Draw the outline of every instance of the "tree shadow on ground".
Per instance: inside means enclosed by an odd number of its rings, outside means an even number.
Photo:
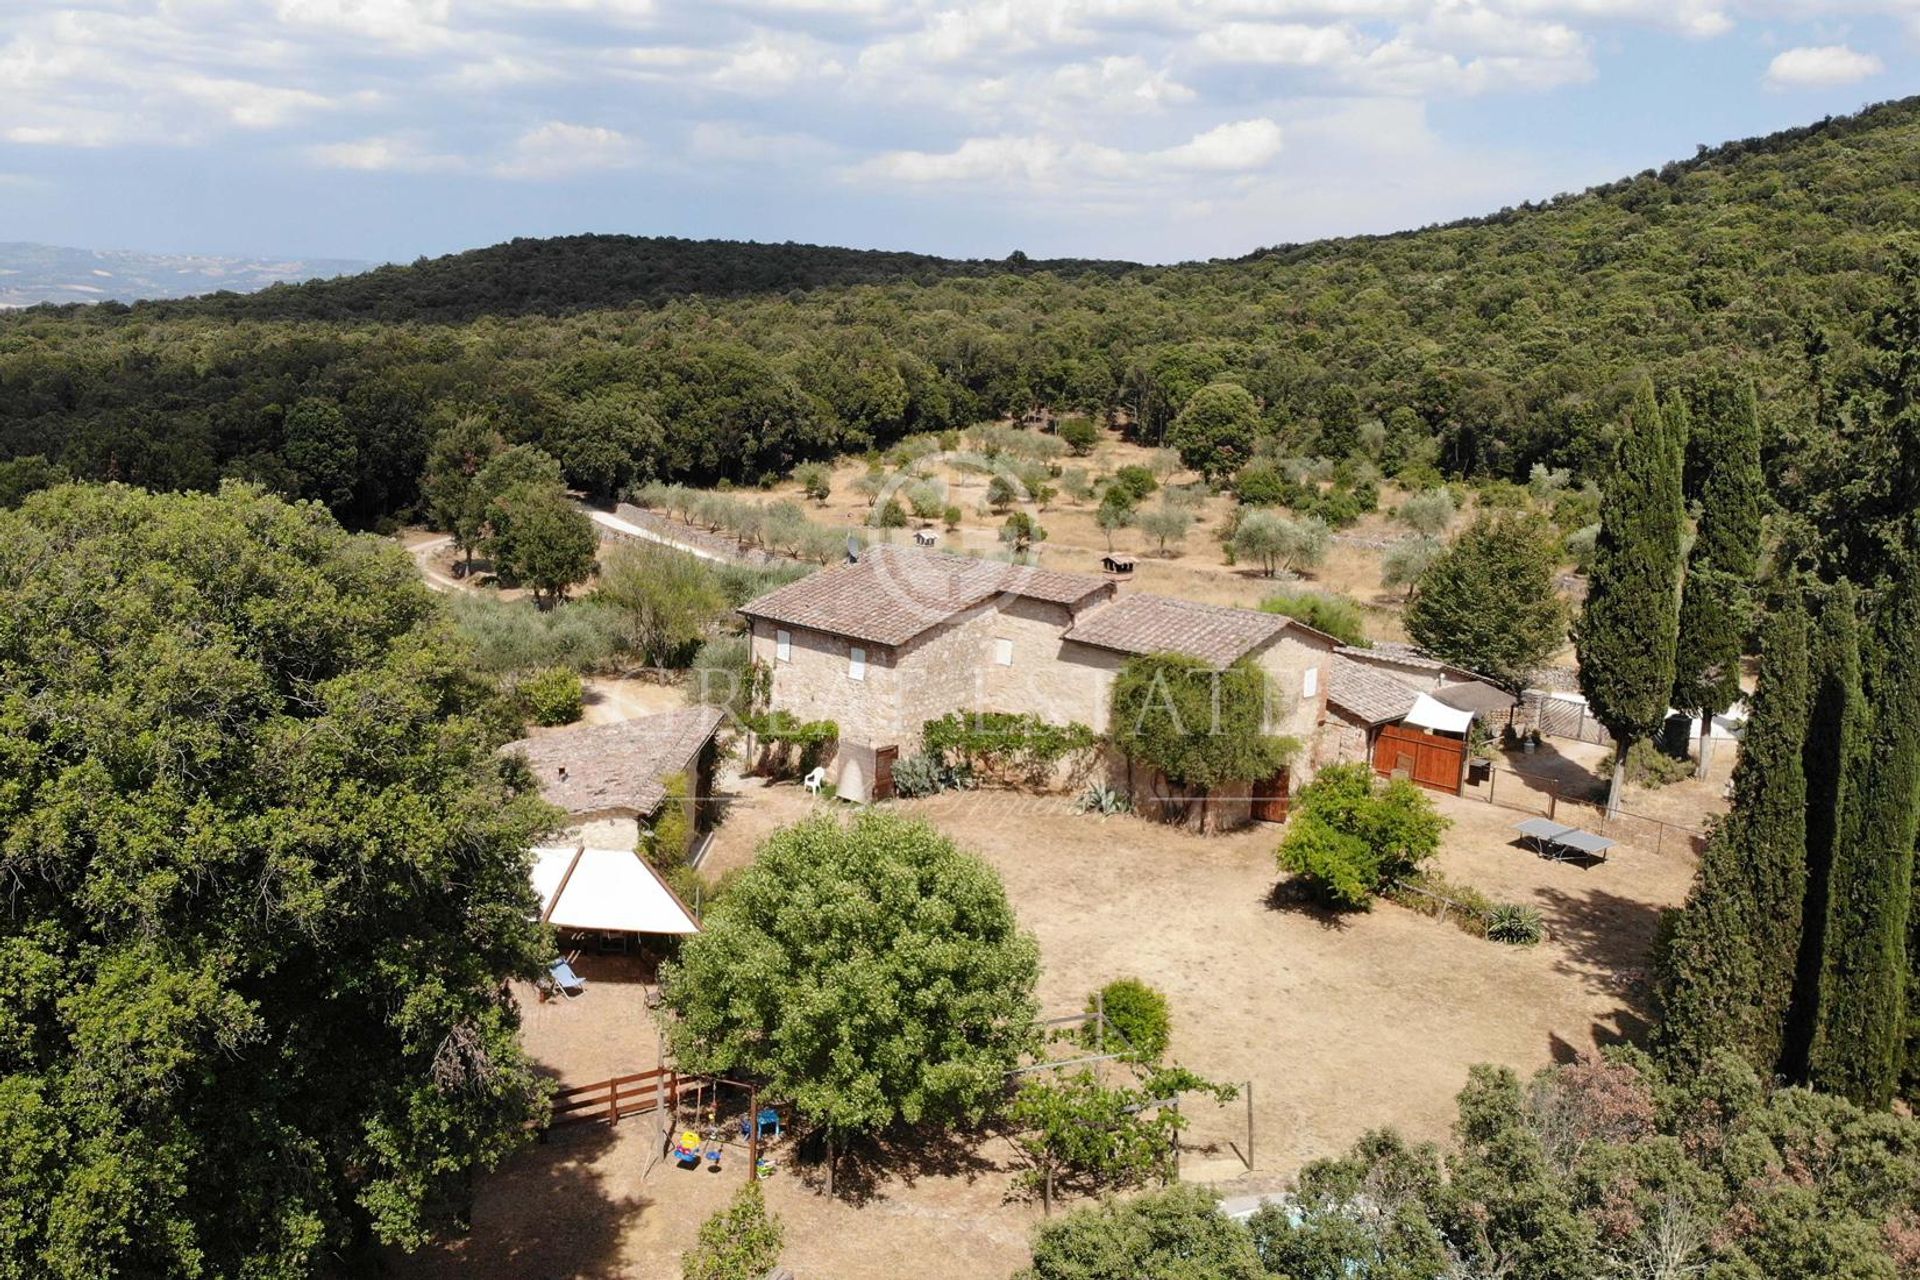
[[[974,1128],[948,1129],[938,1126],[902,1126],[878,1136],[844,1144],[836,1154],[833,1182],[833,1197],[857,1208],[883,1194],[891,1183],[910,1188],[926,1177],[960,1177],[971,1183],[982,1177],[1009,1173],[1007,1164],[985,1153],[985,1148],[1006,1133],[1004,1122],[995,1120]],[[795,1173],[802,1184],[824,1196],[827,1190],[826,1145],[823,1133],[810,1133],[794,1146]]]
[[[1538,895],[1551,943],[1558,952],[1553,967],[1620,1001],[1621,1006],[1595,1023],[1592,1031],[1598,1044],[1642,1042],[1652,1028],[1656,1010],[1651,971],[1651,952],[1664,910],[1658,906],[1597,888],[1574,890],[1545,888]]]
[[[1500,771],[1507,776],[1497,784],[1503,789],[1515,782],[1542,797],[1542,805],[1549,793],[1557,793],[1563,800],[1587,804],[1604,803],[1611,781],[1580,761],[1563,754],[1552,745],[1553,739],[1545,738],[1531,755],[1521,750],[1503,749],[1498,760]]]
[[[621,1259],[621,1240],[633,1218],[651,1208],[653,1201],[643,1196],[617,1196],[608,1191],[609,1174],[599,1167],[617,1139],[611,1126],[597,1124],[563,1127],[508,1158],[496,1171],[476,1176],[470,1228],[448,1233],[412,1254],[386,1249],[378,1259],[381,1274],[412,1280],[472,1280],[476,1277],[579,1277],[588,1280],[617,1280],[630,1274]]]
[[[1353,912],[1329,906],[1315,897],[1309,885],[1296,877],[1277,881],[1260,901],[1268,911],[1298,915],[1314,921],[1324,929],[1331,931],[1343,931],[1351,927]]]

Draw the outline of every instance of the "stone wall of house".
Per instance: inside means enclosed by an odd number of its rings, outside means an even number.
[[[1324,753],[1317,740],[1327,716],[1327,695],[1332,671],[1333,643],[1291,626],[1255,655],[1255,660],[1268,674],[1277,689],[1276,716],[1272,731],[1298,740],[1304,748],[1291,773],[1295,788],[1310,780]]]
[[[1315,745],[1314,762],[1316,768],[1338,763],[1370,762],[1368,751],[1369,727],[1330,706],[1326,723],[1322,726]]]
[[[1099,652],[1063,639],[1074,618],[1067,607],[1028,599],[1005,599],[992,618],[991,634],[983,652],[985,709],[1036,715],[1053,724],[1076,722],[1098,728],[1105,722],[1109,681],[1106,664],[1085,662],[1085,654]]]
[[[995,611],[992,601],[979,605],[927,631],[903,648],[901,657],[902,725],[898,741],[906,754],[919,751],[923,724],[954,711],[1001,710],[983,701]]]
[[[857,644],[842,637],[797,627],[779,627],[758,618],[753,623],[752,646],[754,660],[765,663],[771,672],[770,707],[803,720],[834,720],[844,739],[875,744],[895,742],[900,734],[900,670],[896,651],[881,646]],[[857,681],[850,676],[850,656],[854,647],[865,651],[865,677]],[[778,660],[776,631],[785,630],[792,636],[788,660]]]

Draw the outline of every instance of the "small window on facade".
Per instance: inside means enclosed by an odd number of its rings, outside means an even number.
[[[775,631],[776,660],[784,662],[791,660],[791,633],[783,629]]]
[[[1302,688],[1302,697],[1311,698],[1317,696],[1319,687],[1319,667],[1308,667],[1304,672]]]
[[[1013,663],[1013,640],[1006,638],[996,638],[994,642],[994,660],[997,665],[1010,667]]]
[[[853,680],[864,680],[866,669],[866,651],[862,648],[855,647],[849,649],[849,660],[848,677]]]

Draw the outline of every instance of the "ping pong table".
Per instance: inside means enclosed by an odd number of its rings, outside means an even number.
[[[1561,861],[1573,860],[1606,861],[1609,851],[1617,842],[1612,839],[1544,818],[1531,818],[1516,824],[1515,828],[1531,843],[1540,857]]]

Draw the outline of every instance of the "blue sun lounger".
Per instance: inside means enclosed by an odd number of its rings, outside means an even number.
[[[578,976],[565,959],[558,959],[550,964],[549,970],[553,984],[567,999],[575,998],[584,993],[586,983]]]

